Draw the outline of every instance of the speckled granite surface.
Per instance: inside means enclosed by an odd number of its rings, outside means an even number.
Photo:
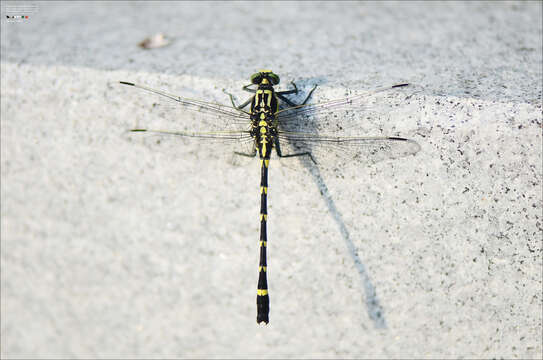
[[[541,3],[211,3],[39,3],[26,22],[7,22],[9,1],[1,4],[1,354],[3,358],[207,358],[216,357],[323,358],[541,358],[542,308],[542,145],[541,138],[542,52]],[[233,167],[202,145],[169,142],[154,147],[125,137],[125,129],[147,125],[155,100],[117,84],[118,80],[135,81],[188,97],[228,103],[222,88],[232,91],[239,100],[247,95],[240,90],[251,73],[269,67],[282,76],[282,87],[294,79],[303,91],[320,84],[313,101],[340,97],[385,84],[410,81],[417,91],[379,107],[384,115],[372,123],[374,134],[399,135],[416,140],[422,148],[416,156],[338,171],[332,168],[304,168],[271,162],[269,204],[269,272],[272,320],[266,328],[255,325],[255,296],[258,255],[259,163]],[[145,51],[136,44],[156,32],[163,32],[175,40],[169,47]]]

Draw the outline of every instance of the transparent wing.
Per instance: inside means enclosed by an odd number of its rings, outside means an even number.
[[[227,143],[231,141],[237,142],[242,141],[248,140],[252,140],[252,138],[249,131],[227,131],[205,132],[194,132],[172,131],[163,130],[141,129],[133,129],[129,132],[136,133],[142,133],[144,132],[151,135],[184,137],[187,138],[197,138],[215,141],[216,142],[223,142]]]
[[[297,132],[279,132],[279,139],[282,155],[286,155],[306,153],[310,153],[311,156],[300,157],[300,160],[311,161],[311,157],[317,164],[325,168],[329,167],[340,168],[346,166],[354,166],[364,164],[373,164],[388,159],[393,159],[416,154],[420,149],[418,143],[409,139],[398,137],[343,137]]]
[[[131,86],[144,90],[148,93],[141,101],[150,105],[154,114],[167,118],[171,126],[181,125],[185,122],[192,127],[198,125],[198,131],[204,132],[209,131],[232,130],[248,125],[250,121],[250,115],[246,112],[233,107],[216,103],[182,97],[159,90],[150,88],[146,86],[128,82],[119,82],[124,85]],[[191,118],[201,119],[203,120],[195,124],[184,121],[192,114]]]
[[[145,115],[145,124],[141,125],[137,123],[132,130],[125,134],[130,141],[140,141],[147,145],[168,150],[190,144],[206,147],[204,150],[216,155],[223,155],[235,152],[252,153],[254,144],[248,130],[250,126],[250,118],[248,114],[229,106],[198,100],[184,98],[141,85],[125,82],[120,84],[131,86],[144,90],[149,94],[135,98],[142,106],[149,109],[149,116]]]
[[[199,132],[189,132],[146,129],[133,129],[124,134],[125,138],[129,141],[143,144],[155,151],[161,151],[168,154],[175,154],[188,153],[202,157],[208,157],[226,159],[231,159],[235,164],[240,165],[248,163],[255,154],[255,142],[248,131]],[[247,155],[248,156],[240,156],[239,153]]]
[[[282,155],[305,153],[311,153],[313,158],[320,166],[327,167],[331,166],[335,167],[348,166],[352,164],[372,164],[383,160],[403,157],[415,154],[421,149],[415,141],[395,136],[381,136],[385,134],[396,134],[395,122],[386,120],[404,101],[406,97],[416,90],[407,84],[401,84],[368,91],[361,94],[340,99],[284,109],[277,113],[278,133]],[[306,155],[304,161],[311,160]]]
[[[399,102],[414,91],[414,86],[407,84],[400,84],[366,91],[360,94],[340,99],[321,102],[314,104],[309,104],[281,109],[276,115],[278,123],[278,127],[286,131],[307,131],[309,126],[316,126],[311,123],[316,121],[311,118],[319,117],[319,132],[333,132],[346,129],[350,126],[358,126],[349,121],[355,116],[359,118],[362,115],[369,117],[375,117],[374,114],[382,113]],[[322,121],[323,118],[328,121]]]

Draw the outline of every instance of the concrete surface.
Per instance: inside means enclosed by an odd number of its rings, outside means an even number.
[[[1,42],[1,357],[6,358],[542,358],[542,113],[542,2],[426,3],[233,3],[16,3],[36,5],[28,20],[10,23],[6,17],[14,3],[2,2]],[[125,136],[124,130],[150,122],[154,100],[116,82],[135,81],[190,97],[228,103],[221,89],[230,89],[238,99],[247,97],[240,89],[255,70],[268,67],[281,75],[283,88],[293,79],[305,92],[315,83],[320,84],[313,101],[335,98],[381,85],[407,81],[418,84],[418,92],[386,100],[372,125],[374,134],[400,135],[417,140],[422,149],[417,156],[344,169],[285,166],[273,161],[270,168],[269,221],[269,278],[271,302],[270,325],[256,326],[255,297],[258,256],[259,163],[236,167],[214,155],[208,146],[182,142],[152,146]],[[170,47],[143,51],[136,44],[157,31],[174,38]]]

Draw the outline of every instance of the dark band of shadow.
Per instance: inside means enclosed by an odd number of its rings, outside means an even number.
[[[364,292],[363,297],[363,301],[366,305],[366,310],[370,319],[373,321],[375,328],[383,329],[387,327],[383,309],[378,299],[376,290],[362,260],[358,254],[349,232],[345,224],[341,214],[338,210],[333,200],[317,165],[312,162],[308,156],[299,156],[298,160],[310,173],[313,180],[319,189],[331,215],[335,222],[347,248],[349,254],[357,269]],[[312,119],[310,117],[306,126],[310,129],[317,129],[316,124],[311,124]],[[324,83],[326,79],[318,79],[319,81],[312,79],[311,83]],[[306,150],[311,151],[311,149]]]
[[[305,168],[309,170],[315,183],[319,189],[332,217],[336,223],[350,255],[358,272],[364,291],[366,310],[370,318],[374,323],[375,328],[385,328],[387,327],[383,309],[380,303],[374,286],[363,262],[357,252],[348,230],[344,222],[341,214],[338,210],[333,200],[317,166],[306,161],[300,159]]]

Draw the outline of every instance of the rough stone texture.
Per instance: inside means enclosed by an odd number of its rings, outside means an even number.
[[[7,22],[5,14],[14,3],[1,2],[1,354],[3,358],[293,357],[301,358],[542,358],[542,312],[542,11],[540,2],[460,3],[170,3],[39,3],[29,19],[18,23]],[[282,88],[294,79],[304,92],[319,83],[313,101],[340,97],[385,84],[412,82],[416,91],[382,104],[383,115],[372,124],[374,134],[409,136],[422,146],[414,157],[340,169],[271,163],[269,202],[269,276],[271,303],[270,323],[266,328],[255,325],[255,307],[258,253],[259,163],[236,167],[204,145],[168,141],[156,146],[126,136],[125,129],[148,125],[155,99],[116,83],[120,80],[135,81],[188,97],[228,103],[222,88],[231,90],[239,100],[248,96],[239,90],[251,73],[260,68],[271,68],[282,77]],[[169,47],[143,51],[136,43],[159,31],[175,39]]]

